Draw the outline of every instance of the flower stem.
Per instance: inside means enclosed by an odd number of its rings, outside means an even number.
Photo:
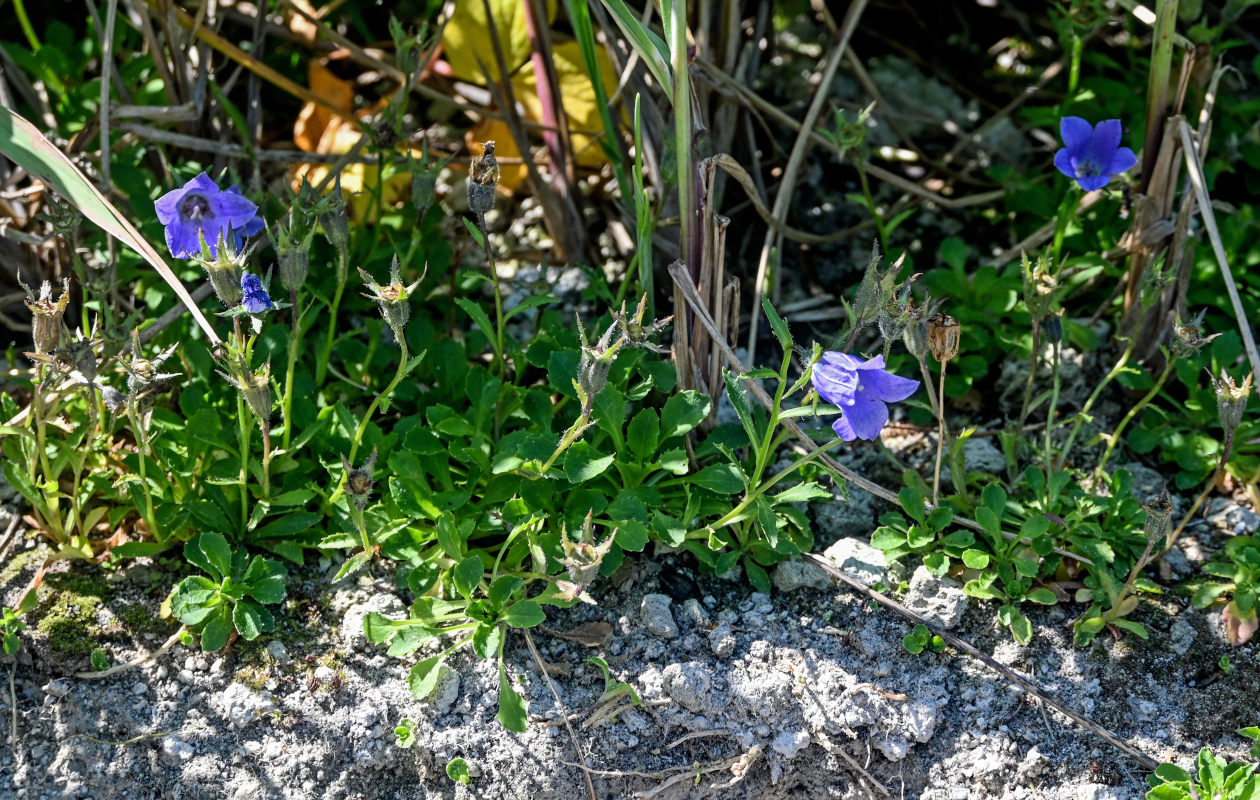
[[[238,392],[237,403],[238,434],[240,451],[240,473],[239,480],[241,487],[241,517],[242,531],[247,526],[249,515],[248,468],[250,433],[250,414],[246,408],[243,399]]]
[[[1190,508],[1159,553],[1161,558],[1171,550],[1176,541],[1204,502],[1210,492],[1224,474],[1225,468],[1232,451],[1233,439],[1233,432],[1226,430],[1223,450],[1217,466]]]
[[[327,333],[322,353],[316,364],[316,387],[322,387],[325,379],[337,331],[337,319],[339,308],[347,281],[348,269],[348,253],[339,247],[338,252],[337,283],[329,311],[330,316]]]
[[[1034,319],[1033,326],[1033,338],[1030,356],[1030,371],[1026,382],[1021,409],[1018,419],[1017,428],[1023,430],[1028,414],[1038,365],[1040,346],[1040,322]]]
[[[292,418],[292,409],[294,374],[297,360],[297,354],[301,339],[298,290],[295,286],[290,290],[291,312],[291,331],[288,346],[288,356],[284,392],[282,403],[282,412],[284,424],[282,446],[287,451],[290,445],[293,427]]]
[[[270,499],[270,465],[272,457],[272,453],[270,433],[270,420],[260,419],[260,428],[262,436],[263,448],[262,469],[263,495],[263,499]]]
[[[128,412],[137,442],[138,464],[139,477],[146,503],[144,515],[144,520],[158,543],[162,541],[162,537],[157,528],[154,513],[154,508],[151,490],[147,479],[146,468],[148,444],[146,431],[142,425],[136,404],[134,399],[128,399]]]
[[[1141,570],[1147,562],[1150,553],[1153,547],[1154,541],[1148,541],[1141,555],[1134,565],[1126,581],[1108,613],[1104,618],[1110,621],[1120,617],[1119,610]]]
[[[940,415],[940,409],[939,403],[929,370],[924,355],[918,358],[919,365],[923,379],[923,384],[927,391],[933,415]]]
[[[1111,455],[1124,429],[1158,393],[1172,372],[1173,363],[1170,357],[1166,362],[1164,368],[1152,389],[1135,405],[1128,411],[1114,431],[1109,439],[1102,458],[1095,471],[1095,476],[1099,477],[1103,474],[1105,466]]]
[[[477,222],[482,238],[493,286],[495,306],[495,347],[498,358],[498,375],[501,381],[505,379],[506,369],[505,330],[501,286],[496,263],[489,239],[484,213],[477,215]]]
[[[942,453],[946,430],[943,405],[944,397],[944,386],[945,374],[948,361],[940,361],[939,390],[940,405],[938,411],[939,430],[938,435],[938,444],[935,464],[933,488],[933,505],[939,505],[939,489]],[[965,478],[955,475],[954,479],[956,485]]]
[[[1052,498],[1049,497],[1050,487],[1053,482],[1048,478],[1053,469],[1052,463],[1053,459],[1052,439],[1053,423],[1056,412],[1060,389],[1060,369],[1061,343],[1055,342],[1053,346],[1052,385],[1052,391],[1045,428],[1044,447],[1044,464],[1047,474],[1046,489],[1047,493],[1046,504],[1049,509]]]
[[[709,526],[715,530],[729,524],[740,516],[745,509],[759,497],[798,469],[845,443],[842,439],[836,438],[810,452],[799,460],[792,463],[764,481],[752,490],[737,506],[716,522]]]
[[[1131,340],[1129,344],[1117,362],[1109,372],[1095,388],[1077,415],[1071,431],[1056,463],[1056,469],[1062,469],[1070,452],[1079,430],[1102,391],[1117,376],[1122,373],[1134,351],[1135,341]],[[1048,427],[1052,421],[1048,421]]]
[[[407,371],[406,367],[409,360],[409,353],[405,340],[399,340],[400,358],[398,369],[393,379],[381,392],[374,397],[356,429],[349,456],[349,461],[353,463],[366,429],[382,399],[391,394],[405,376]]]

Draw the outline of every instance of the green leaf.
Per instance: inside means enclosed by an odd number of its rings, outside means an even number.
[[[659,511],[653,511],[651,528],[660,540],[672,546],[681,546],[686,539],[687,528],[682,522]]]
[[[771,328],[780,342],[784,350],[790,350],[793,346],[793,341],[787,325],[772,306],[769,297],[762,296],[762,307],[769,321]]]
[[[625,37],[632,45],[667,96],[673,96],[673,82],[669,51],[664,41],[652,31],[643,25],[633,11],[621,0],[602,0],[611,13],[614,20]]]
[[[496,329],[490,320],[486,312],[479,304],[465,297],[456,297],[455,301],[484,333],[489,341],[493,350],[498,354],[495,335]]]
[[[743,560],[744,569],[749,581],[756,589],[764,594],[770,594],[772,589],[772,585],[769,577],[765,569],[751,558],[746,556]]]
[[[484,567],[480,557],[472,554],[459,563],[451,572],[452,579],[455,587],[465,598],[471,598],[483,575]]]
[[[1057,603],[1057,598],[1051,590],[1044,588],[1037,588],[1028,593],[1026,597],[1029,601],[1043,605],[1053,605]]]
[[[436,524],[437,538],[439,546],[450,558],[458,560],[462,559],[464,555],[464,539],[456,525],[454,516],[449,512],[444,512],[438,519]]]
[[[507,730],[518,733],[522,733],[526,730],[527,720],[527,711],[524,699],[512,686],[506,672],[503,662],[499,661],[499,710],[496,717],[502,726]]]
[[[270,612],[262,606],[248,598],[238,601],[233,612],[233,622],[237,631],[247,640],[255,639],[264,632],[271,630],[274,626],[274,618]]]
[[[205,557],[206,561],[214,568],[219,578],[228,577],[231,573],[232,552],[225,537],[219,533],[202,533],[197,540],[197,547]]]
[[[1007,498],[1006,493],[999,484],[994,483],[985,487],[982,493],[982,500],[983,506],[989,509],[999,520],[1005,510]]]
[[[515,603],[507,609],[502,618],[508,625],[517,628],[528,628],[533,627],[545,621],[546,617],[544,612],[537,602],[526,598]]]
[[[911,518],[920,523],[926,522],[926,508],[923,496],[919,492],[912,488],[908,487],[903,487],[898,494],[898,499],[902,508]]]
[[[1149,638],[1149,634],[1142,624],[1131,620],[1123,619],[1113,620],[1112,624],[1120,628],[1131,632],[1145,640]]]
[[[662,453],[658,462],[661,469],[676,475],[686,475],[689,469],[689,464],[687,456],[684,450],[680,449],[672,449]]]
[[[1026,558],[1013,558],[1012,564],[1016,570],[1021,576],[1034,578],[1038,575],[1040,567],[1038,560]]]
[[[496,609],[501,608],[522,585],[524,581],[518,576],[504,575],[495,579],[491,584],[487,592],[487,599]]]
[[[660,430],[660,420],[656,410],[649,408],[643,408],[632,418],[627,430],[627,443],[631,452],[640,463],[647,463],[655,453],[658,445]]]
[[[889,527],[880,527],[875,530],[871,537],[870,543],[872,547],[884,551],[892,550],[907,545],[906,534]]]
[[[600,475],[613,463],[614,455],[605,455],[589,444],[584,441],[579,441],[566,452],[564,461],[566,477],[573,483],[578,484],[588,481]]]
[[[45,184],[52,187],[78,211],[138,254],[155,269],[171,287],[213,344],[217,345],[221,340],[180,280],[154,248],[127,219],[66,156],[31,123],[8,108],[0,105],[0,152]]]
[[[709,414],[711,400],[705,395],[697,391],[687,390],[673,395],[666,402],[661,413],[660,429],[662,441],[685,434],[697,427]]]
[[[466,785],[470,785],[472,781],[471,773],[468,765],[465,759],[457,757],[450,760],[446,766],[445,770],[448,778],[456,783]]]
[[[783,503],[806,502],[814,500],[823,500],[831,498],[832,493],[815,482],[806,482],[790,488],[771,498],[774,505]]]
[[[994,542],[1001,538],[1001,527],[1000,516],[987,506],[980,506],[975,511],[975,516],[976,520],[989,535]]]
[[[727,463],[723,464],[714,464],[704,468],[691,477],[691,482],[702,487],[721,495],[733,495],[744,491],[746,487],[740,470],[733,464]]]
[[[425,700],[435,691],[440,676],[441,666],[445,656],[444,653],[423,660],[414,665],[408,675],[408,685],[413,697],[418,700]]]
[[[743,382],[728,370],[723,370],[723,376],[726,384],[727,396],[741,423],[752,447],[759,448],[761,444],[761,437],[749,406]]]
[[[1031,641],[1033,633],[1031,624],[1027,617],[1017,610],[1012,609],[1008,624],[1015,639],[1022,644],[1026,644]]]
[[[979,550],[973,549],[966,549],[962,555],[962,559],[966,566],[972,569],[983,569],[987,567],[989,563],[989,554]]]
[[[232,611],[226,606],[219,606],[204,622],[201,632],[201,647],[204,652],[216,652],[222,649],[226,644],[233,626]]]
[[[280,563],[270,559],[254,556],[242,580],[246,588],[246,594],[264,604],[273,604],[281,602],[286,594],[285,582],[287,575],[286,571]]]

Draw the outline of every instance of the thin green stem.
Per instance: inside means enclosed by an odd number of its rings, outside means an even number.
[[[1131,340],[1119,360],[1095,388],[1080,411],[1077,413],[1073,427],[1056,463],[1056,469],[1062,469],[1067,459],[1080,428],[1084,421],[1089,417],[1089,413],[1105,387],[1120,374],[1123,372],[1134,351],[1135,341]],[[1052,421],[1048,421],[1048,427]]]
[[[1022,429],[1027,419],[1038,365],[1040,346],[1040,326],[1039,321],[1034,319],[1033,324],[1033,339],[1029,365],[1030,371],[1026,382],[1021,409],[1018,419],[1017,428]]]
[[[328,329],[322,353],[316,364],[316,386],[322,388],[330,360],[337,332],[337,316],[347,281],[348,273],[348,253],[339,247],[338,254],[337,283],[329,311]]]
[[[1047,495],[1046,500],[1048,509],[1053,498],[1049,497],[1050,487],[1054,482],[1048,479],[1053,469],[1053,455],[1052,442],[1053,422],[1055,418],[1060,390],[1060,367],[1061,343],[1056,341],[1053,345],[1052,384],[1052,390],[1045,428],[1044,445],[1044,464],[1047,474],[1046,487]]]
[[[481,233],[493,287],[495,307],[495,347],[498,358],[498,375],[501,381],[505,379],[506,371],[505,329],[501,286],[496,262],[490,242],[484,214],[478,214],[478,227]],[[497,435],[498,421],[496,416],[496,439]]]
[[[288,355],[282,408],[283,422],[282,447],[287,451],[290,446],[293,426],[292,417],[293,385],[298,351],[302,338],[300,330],[299,297],[297,287],[290,289],[291,315],[291,331],[288,344]]]
[[[855,163],[865,202],[875,224],[880,243],[884,248],[888,248],[888,232],[885,224],[879,213],[869,186],[869,182],[862,161],[856,161]]]
[[[42,45],[36,34],[27,14],[24,4],[24,0],[13,0],[13,3],[20,28],[25,36],[33,51],[37,53],[42,49]]]
[[[251,435],[250,414],[243,399],[238,391],[237,402],[238,433],[240,453],[240,470],[239,481],[240,485],[241,529],[244,530],[248,524],[249,512],[248,471],[249,446]]]
[[[405,340],[399,340],[400,356],[399,366],[393,379],[381,392],[374,397],[356,429],[349,456],[349,461],[353,463],[366,429],[382,399],[391,394],[407,373],[407,364],[409,360],[409,353]]]
[[[1207,496],[1223,475],[1232,450],[1233,440],[1233,433],[1227,429],[1225,436],[1224,445],[1218,464],[1192,505],[1159,553],[1161,558],[1170,551],[1176,541],[1204,502]]]
[[[266,500],[270,500],[270,466],[272,458],[272,453],[270,431],[270,421],[266,419],[259,419],[262,438],[263,447],[262,468],[262,488],[263,492],[262,497]]]
[[[1124,615],[1120,613],[1123,601],[1125,600],[1141,570],[1147,562],[1150,553],[1153,547],[1154,541],[1148,541],[1141,555],[1134,565],[1126,581],[1111,608],[1104,618],[1110,621]]]
[[[138,464],[139,476],[146,504],[144,519],[157,541],[162,542],[162,537],[156,526],[153,501],[146,470],[148,443],[147,433],[141,423],[140,417],[134,399],[129,399],[128,404],[128,411],[137,442]]]
[[[844,440],[837,438],[814,450],[799,460],[784,468],[754,488],[736,507],[710,526],[714,530],[730,524],[742,514],[746,508],[767,491],[797,470],[843,444]]]
[[[1173,363],[1170,357],[1166,362],[1164,368],[1152,389],[1135,405],[1128,411],[1110,437],[1102,458],[1095,471],[1095,477],[1103,476],[1105,466],[1121,436],[1125,428],[1156,396],[1172,372]]]

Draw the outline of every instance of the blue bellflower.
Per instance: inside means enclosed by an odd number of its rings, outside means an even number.
[[[865,361],[840,352],[825,352],[814,366],[811,377],[814,388],[825,401],[840,407],[841,415],[833,424],[833,429],[842,440],[851,441],[858,438],[868,440],[876,439],[889,420],[887,403],[901,401],[912,395],[920,385],[919,381],[896,376],[884,369],[884,359],[881,355]]]
[[[223,192],[203,171],[180,188],[170,191],[155,202],[155,210],[160,222],[165,226],[165,238],[173,257],[186,259],[201,254],[201,237],[205,239],[211,258],[217,258],[217,246],[221,236],[239,251],[246,237],[262,230],[264,221],[257,215],[258,207],[242,195],[236,186]]]
[[[241,280],[241,287],[243,294],[242,304],[247,312],[254,315],[261,314],[276,307],[263,286],[258,276],[252,273],[243,273]]]
[[[1061,119],[1061,135],[1065,146],[1056,152],[1054,163],[1060,172],[1075,180],[1084,191],[1092,191],[1105,187],[1112,176],[1125,172],[1137,164],[1137,157],[1129,147],[1119,147],[1123,131],[1119,120],[1105,120],[1092,127],[1089,122],[1079,117],[1068,116]]]

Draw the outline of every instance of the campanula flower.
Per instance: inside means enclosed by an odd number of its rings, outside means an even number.
[[[258,315],[276,307],[256,274],[246,272],[241,277],[241,287],[243,294],[242,304],[248,313]]]
[[[263,224],[256,205],[240,194],[240,190],[234,186],[223,192],[203,171],[180,188],[170,191],[155,202],[155,211],[165,230],[166,241],[173,257],[186,259],[201,254],[201,244],[203,237],[212,259],[216,257],[219,238],[230,239],[238,251],[243,244],[245,237],[261,231]]]
[[[1082,118],[1069,116],[1061,119],[1061,135],[1065,146],[1056,153],[1054,162],[1059,171],[1076,181],[1083,190],[1090,191],[1105,187],[1112,176],[1125,172],[1137,164],[1137,157],[1129,147],[1119,147],[1122,136],[1122,127],[1119,120],[1105,120],[1094,126]]]
[[[849,441],[859,438],[869,440],[876,439],[890,418],[886,403],[902,401],[912,395],[920,385],[919,381],[896,376],[884,369],[884,359],[881,355],[865,361],[847,354],[832,351],[824,353],[814,366],[811,377],[814,388],[824,400],[839,407],[842,415],[833,423],[833,429],[842,440]]]

